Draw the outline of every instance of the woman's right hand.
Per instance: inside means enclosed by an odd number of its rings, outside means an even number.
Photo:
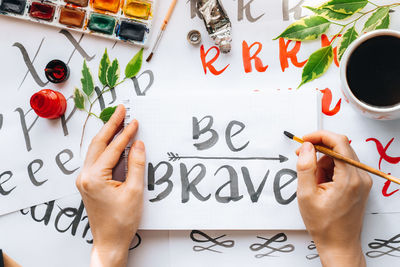
[[[326,131],[319,131],[302,137],[306,141],[297,152],[299,157],[297,165],[298,177],[298,188],[297,195],[300,211],[307,229],[315,243],[323,266],[360,267],[365,265],[365,259],[361,249],[361,232],[366,203],[372,184],[372,179],[366,172],[341,161],[334,159],[325,155],[317,161],[316,152],[313,144],[323,145],[345,156],[358,161],[358,157],[350,146],[347,137]]]

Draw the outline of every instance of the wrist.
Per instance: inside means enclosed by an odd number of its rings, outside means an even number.
[[[91,256],[91,262],[90,267],[119,267],[126,266],[127,262],[128,254],[128,247],[115,246],[115,247],[106,246],[98,245],[94,244],[92,249]]]
[[[356,244],[358,245],[352,246],[351,245],[347,246],[338,248],[330,247],[325,247],[317,248],[321,261],[323,267],[335,267],[339,266],[344,267],[365,267],[366,265],[364,256],[360,244]]]

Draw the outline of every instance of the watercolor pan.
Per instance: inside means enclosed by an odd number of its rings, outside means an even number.
[[[141,46],[146,46],[151,31],[155,8],[157,0],[0,0],[0,15],[17,18],[66,29],[114,40],[119,40]]]

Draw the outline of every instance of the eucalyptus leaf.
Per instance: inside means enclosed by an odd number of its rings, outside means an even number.
[[[308,40],[313,40],[318,38],[319,36],[327,31],[331,23],[330,21],[325,18],[321,16],[310,16],[297,21],[287,27],[284,32],[282,32],[279,36],[274,39],[275,40],[282,37],[291,40],[301,41]]]
[[[100,116],[99,116],[101,120],[105,123],[108,122],[111,117],[114,113],[117,107],[118,106],[113,106],[115,107],[110,107],[106,108],[101,112]]]
[[[125,77],[128,78],[132,78],[136,76],[139,72],[141,68],[143,59],[143,47],[130,61],[127,65],[125,69]]]
[[[86,60],[84,60],[84,64],[83,65],[81,82],[82,84],[82,91],[89,97],[91,96],[94,90],[94,86],[93,79],[92,75],[88,67],[87,68]]]
[[[107,49],[105,49],[105,51],[100,62],[98,75],[99,79],[103,86],[107,85],[107,71],[111,63],[110,62],[109,57],[107,51]]]
[[[388,18],[390,9],[387,7],[383,7],[376,10],[368,19],[365,23],[364,26],[363,31],[371,31],[377,29],[384,28],[385,24],[386,26],[387,24],[386,29],[389,25],[389,20]]]
[[[346,31],[343,35],[339,44],[338,51],[338,55],[340,61],[345,51],[352,42],[357,39],[359,35],[356,30],[355,26],[354,26],[350,28],[346,30]]]
[[[118,81],[120,74],[120,69],[119,64],[117,59],[114,59],[114,60],[109,68],[108,67],[107,74],[107,83],[110,88],[114,88]]]
[[[361,10],[368,4],[368,0],[331,0],[321,5],[319,8],[325,8],[329,9],[338,13],[347,14],[353,14]]]
[[[333,60],[333,50],[331,44],[330,46],[324,47],[319,49],[312,54],[311,55],[306,64],[303,70],[302,77],[302,81],[298,88],[305,84],[306,83],[311,81],[319,77],[325,73],[327,71],[331,64]]]
[[[74,101],[76,108],[81,109],[79,110],[84,110],[85,108],[85,100],[84,96],[81,91],[77,88],[75,88],[74,95]]]
[[[336,12],[331,10],[327,8],[317,8],[306,6],[303,7],[306,8],[312,11],[313,12],[317,15],[321,16],[327,19],[338,20],[344,20],[354,15],[352,14],[345,14]]]

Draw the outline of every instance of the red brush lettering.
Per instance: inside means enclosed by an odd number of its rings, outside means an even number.
[[[393,191],[389,193],[387,192],[391,184],[391,181],[387,180],[389,181],[386,181],[382,189],[382,195],[385,197],[389,197],[399,191],[399,189]]]
[[[336,106],[332,109],[330,109],[330,107],[332,103],[332,93],[330,89],[328,88],[327,88],[323,90],[319,90],[323,93],[322,102],[322,111],[324,115],[331,116],[335,115],[340,111],[341,105],[341,99],[337,102]]]
[[[252,72],[252,60],[254,60],[255,68],[258,72],[265,72],[268,67],[268,65],[264,66],[262,61],[258,56],[262,49],[262,45],[260,42],[256,42],[249,46],[246,41],[243,41],[242,46],[242,53],[244,69],[246,73],[248,73]],[[256,51],[252,56],[251,53],[251,49],[256,45],[258,46]]]
[[[301,43],[300,41],[296,41],[295,46],[290,50],[288,50],[289,45],[293,41],[289,40],[286,43],[283,38],[279,38],[279,55],[282,72],[284,72],[287,67],[288,69],[289,65],[288,59],[289,60],[290,59],[292,63],[295,67],[301,68],[306,64],[307,60],[300,62],[298,62],[297,55],[301,47]]]
[[[393,143],[394,139],[393,137],[385,147],[384,148],[380,141],[374,138],[369,138],[365,140],[368,142],[372,141],[375,142],[377,150],[380,156],[379,165],[379,169],[381,169],[381,163],[383,159],[387,162],[391,164],[396,164],[400,162],[400,157],[392,157],[388,155],[387,156],[387,151],[391,144]]]
[[[226,66],[221,70],[217,70],[213,65],[218,58],[220,54],[220,51],[218,47],[214,46],[210,47],[205,53],[204,45],[202,45],[200,49],[200,55],[203,67],[205,74],[207,74],[207,68],[209,69],[212,74],[216,75],[216,76],[221,74],[228,68],[230,64],[229,64]],[[214,49],[216,50],[216,53],[212,59],[208,61],[206,59],[209,52]]]
[[[341,35],[335,35],[330,41],[326,34],[322,34],[321,37],[321,46],[324,47],[331,45],[332,43],[337,37],[341,37]],[[337,47],[334,47],[333,49],[334,57],[334,61],[336,66],[339,67],[339,61],[337,55]]]

